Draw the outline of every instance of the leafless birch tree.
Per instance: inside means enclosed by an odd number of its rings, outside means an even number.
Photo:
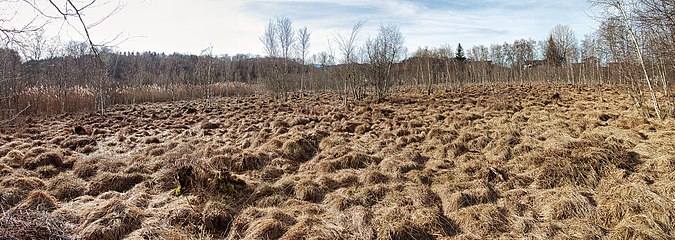
[[[346,69],[339,74],[342,75],[343,83],[341,93],[343,104],[346,105],[348,96],[348,87],[350,82],[356,81],[358,79],[355,66],[353,65],[357,63],[356,53],[357,49],[358,34],[365,23],[365,21],[359,21],[353,25],[350,35],[346,37],[338,33],[335,39],[338,45],[338,49],[342,57],[342,63],[346,65]]]
[[[389,94],[389,92],[394,83],[395,72],[394,71],[394,65],[400,61],[403,55],[404,49],[404,38],[400,31],[398,26],[393,24],[380,24],[379,31],[377,37],[374,39],[369,39],[366,43],[368,58],[371,70],[371,77],[375,90],[377,100],[384,100]]]
[[[309,52],[310,42],[309,42],[311,34],[308,30],[306,26],[302,28],[298,29],[298,38],[297,49],[300,61],[303,66],[306,64],[306,59]],[[300,94],[303,95],[306,87],[305,80],[305,71],[302,71],[300,82]]]
[[[643,76],[650,93],[651,102],[653,106],[654,112],[657,118],[662,118],[661,112],[654,87],[649,73],[648,73],[643,52],[644,52],[643,45],[642,47],[637,24],[639,21],[638,15],[634,14],[640,12],[641,3],[649,1],[633,0],[592,0],[590,1],[595,7],[599,7],[603,11],[604,17],[618,19],[622,24],[628,36],[628,44],[632,47],[636,59],[641,69],[641,73]],[[671,14],[670,18],[673,18]]]

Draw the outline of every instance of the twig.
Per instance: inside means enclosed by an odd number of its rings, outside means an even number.
[[[92,40],[89,32],[88,27],[85,23],[80,12],[81,9],[79,9],[73,4],[71,0],[67,0],[67,3],[74,9],[75,13],[83,28],[85,35],[86,38],[92,49],[92,51],[95,57],[99,60],[99,64],[103,65],[102,59],[100,57],[98,51],[95,47],[95,45]]]
[[[19,116],[26,110],[31,106],[30,102],[28,102],[28,105],[23,109],[16,114],[16,115],[9,119],[5,120],[1,122],[0,121],[0,125],[3,125],[12,121],[13,121]]]
[[[60,7],[57,6],[59,5],[57,5],[51,0],[49,0],[50,3],[59,13],[65,20],[69,14],[68,15],[67,11],[62,11]]]

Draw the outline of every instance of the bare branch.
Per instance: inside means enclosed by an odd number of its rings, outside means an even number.
[[[83,28],[86,38],[92,49],[92,51],[95,56],[99,61],[103,61],[100,58],[98,51],[95,46],[92,40],[90,35],[89,30],[82,17],[80,10],[73,4],[71,0],[66,0],[69,4],[74,10],[77,17]]]
[[[50,3],[54,8],[55,9],[59,12],[64,19],[68,19],[67,18],[69,14],[66,12],[68,11],[62,11],[60,7],[57,6],[59,5],[57,5],[51,0],[49,0]],[[47,16],[44,14],[43,14],[43,15]]]
[[[343,58],[344,63],[354,63],[354,53],[356,50],[356,42],[358,38],[358,34],[366,22],[366,21],[362,20],[354,24],[349,38],[344,38],[339,32],[335,39],[338,44],[338,47],[343,55],[344,59]]]
[[[0,125],[3,125],[13,121],[18,117],[31,106],[30,102],[29,101],[27,106],[12,117],[8,119],[1,121],[0,120]]]

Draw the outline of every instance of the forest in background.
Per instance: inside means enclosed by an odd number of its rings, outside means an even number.
[[[11,120],[18,115],[46,115],[79,112],[105,111],[106,107],[116,104],[184,100],[201,98],[207,101],[214,96],[238,96],[271,92],[281,99],[306,95],[319,91],[338,91],[344,103],[349,99],[358,101],[370,96],[377,100],[385,100],[395,88],[412,88],[430,94],[437,90],[460,91],[465,84],[601,84],[626,84],[636,106],[647,116],[662,118],[675,116],[675,100],[670,84],[675,75],[675,2],[661,0],[610,1],[593,0],[599,13],[595,17],[602,23],[595,33],[578,38],[570,26],[558,25],[551,30],[547,40],[522,39],[488,46],[480,45],[464,49],[461,44],[454,46],[421,47],[413,51],[404,48],[405,38],[395,24],[381,24],[377,36],[370,36],[364,41],[359,41],[360,30],[366,22],[357,22],[350,33],[338,33],[331,41],[335,47],[311,54],[310,41],[311,32],[306,28],[295,29],[291,19],[284,17],[272,18],[260,38],[267,56],[237,55],[214,55],[209,47],[197,55],[178,54],[118,52],[106,47],[94,47],[86,42],[61,43],[47,36],[39,29],[25,32],[20,41],[3,38],[9,48],[0,49],[0,119]],[[601,90],[597,99],[602,100]]]

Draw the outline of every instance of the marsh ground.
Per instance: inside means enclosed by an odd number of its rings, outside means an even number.
[[[644,118],[638,113],[628,95],[618,86],[603,86],[603,102],[594,87],[553,87],[536,85],[532,87],[508,86],[468,86],[461,92],[442,92],[431,96],[400,92],[384,103],[366,102],[344,106],[329,93],[281,102],[265,97],[219,98],[206,107],[202,101],[158,103],[114,107],[107,115],[72,115],[26,119],[16,127],[2,129],[0,136],[0,234],[1,238],[36,239],[121,239],[241,239],[311,238],[322,239],[455,239],[516,238],[593,239],[605,237],[620,239],[675,239],[675,122]]]

